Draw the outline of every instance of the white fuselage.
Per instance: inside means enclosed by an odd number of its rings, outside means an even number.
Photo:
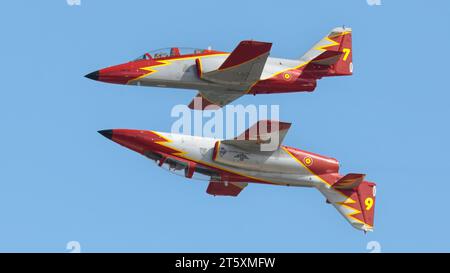
[[[197,73],[196,58],[201,58],[203,63],[203,68],[204,72],[214,71],[220,67],[220,66],[230,54],[228,53],[218,53],[220,54],[215,54],[198,57],[174,59],[163,61],[167,64],[151,67],[155,72],[137,80],[130,81],[128,84],[132,85],[176,88],[193,89],[224,89],[224,85],[203,80],[199,78]],[[269,57],[264,66],[260,79],[263,80],[272,76],[273,74],[285,69],[290,69],[297,66],[301,63],[299,60],[293,60]]]
[[[318,177],[310,172],[310,171],[297,161],[282,147],[273,152],[249,153],[233,147],[227,147],[227,152],[231,157],[224,163],[213,160],[214,147],[218,139],[176,134],[159,132],[157,133],[172,141],[164,145],[183,152],[182,157],[200,164],[236,174],[261,180],[267,183],[285,185],[308,187],[314,186],[322,183]],[[239,155],[243,155],[246,159],[241,161]]]

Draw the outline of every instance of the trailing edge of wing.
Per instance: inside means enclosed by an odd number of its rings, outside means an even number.
[[[244,93],[240,91],[215,90],[214,90],[199,90],[199,92],[195,98],[191,102],[188,107],[194,110],[205,110],[206,107],[209,110],[213,110],[224,106],[244,95]]]

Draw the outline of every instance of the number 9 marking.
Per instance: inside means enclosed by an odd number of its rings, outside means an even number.
[[[369,197],[365,199],[366,210],[370,210],[372,207],[374,202],[373,198]]]

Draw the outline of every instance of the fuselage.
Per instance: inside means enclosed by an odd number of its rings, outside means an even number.
[[[292,92],[311,91],[315,89],[317,80],[323,77],[352,75],[353,71],[352,54],[351,29],[343,28],[335,28],[297,60],[270,57],[270,50],[273,43],[249,40],[241,41],[231,53],[208,49],[192,49],[175,47],[157,50],[146,53],[133,61],[101,69],[85,76],[89,78],[105,82],[118,84],[193,89],[198,90],[200,95],[210,103],[221,106],[225,105],[245,94],[262,94]]]
[[[200,53],[172,56],[164,56],[155,58],[151,57],[138,59],[130,62],[105,68],[87,75],[89,78],[105,82],[112,83],[130,85],[160,87],[176,88],[200,90],[204,89],[211,90],[223,90],[232,89],[232,86],[228,86],[199,78],[199,69],[198,64],[199,60],[203,63],[207,71],[218,69],[231,53],[209,50],[204,50]],[[266,62],[259,81],[255,83],[244,92],[247,94],[260,94],[289,92],[312,91],[316,88],[316,79],[307,73],[303,73],[303,67],[305,63],[299,60],[293,60],[269,57]]]
[[[232,146],[224,144],[218,139],[150,131],[119,129],[114,129],[110,136],[112,140],[124,146],[163,164],[167,163],[169,168],[176,170],[184,168],[188,163],[195,164],[199,174],[204,169],[209,170],[216,175],[215,179],[231,182],[243,181],[248,182],[309,187],[324,184],[324,178],[333,182],[338,178],[339,164],[336,159],[285,146],[281,147],[273,152],[248,152]],[[171,159],[164,163],[167,158]],[[175,165],[179,164],[180,168]]]

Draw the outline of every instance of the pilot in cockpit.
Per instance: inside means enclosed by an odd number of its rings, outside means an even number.
[[[170,56],[179,56],[181,55],[180,52],[179,48],[175,47],[174,47],[172,48],[171,48],[170,52]]]

